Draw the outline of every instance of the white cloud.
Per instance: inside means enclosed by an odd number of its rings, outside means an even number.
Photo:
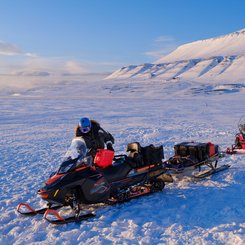
[[[7,56],[12,56],[22,54],[21,48],[20,50],[16,45],[9,43],[1,41],[0,42],[0,55]]]
[[[21,56],[8,58],[1,58],[0,63],[0,75],[2,75],[14,77],[14,76],[19,77],[51,77],[49,76],[56,77],[60,77],[69,75],[70,76],[77,76],[85,74],[90,73],[89,66],[87,63],[74,60],[68,60],[62,56],[62,58],[58,57],[44,57],[32,55],[25,55]]]
[[[0,56],[20,56],[33,57],[37,57],[37,55],[33,53],[28,52],[26,53],[14,44],[6,42],[0,40]]]
[[[25,53],[25,56],[34,58],[38,57],[38,55],[33,53]]]
[[[169,36],[165,35],[157,37],[153,42],[152,47],[153,45],[153,50],[145,52],[144,55],[155,58],[159,58],[169,53],[178,47],[178,44],[174,37]]]
[[[72,57],[47,57],[41,56],[31,52],[27,52],[22,50],[16,45],[6,42],[0,41],[0,84],[20,84],[22,83],[27,84],[32,84],[36,83],[49,82],[51,83],[66,80],[78,80],[93,76],[98,73],[102,73],[111,66],[114,64],[100,62],[86,61],[70,58]]]
[[[70,61],[65,62],[64,66],[64,70],[66,73],[75,74],[79,74],[86,73],[88,72],[88,68],[86,64],[73,60],[68,60]]]

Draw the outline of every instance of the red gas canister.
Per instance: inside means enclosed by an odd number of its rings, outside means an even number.
[[[114,156],[114,151],[109,150],[105,149],[98,149],[94,160],[95,165],[102,168],[105,168],[111,165],[112,165],[113,160]]]

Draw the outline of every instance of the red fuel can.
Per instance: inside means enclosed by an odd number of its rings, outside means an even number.
[[[96,154],[95,157],[94,161],[95,165],[102,168],[106,168],[111,165],[112,165],[113,160],[114,156],[114,151],[109,150],[105,149],[98,149]]]

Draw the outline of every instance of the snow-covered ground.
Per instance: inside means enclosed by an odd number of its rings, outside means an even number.
[[[19,89],[0,94],[0,132],[1,136],[0,147],[1,164],[0,173],[0,244],[144,244],[245,244],[245,155],[226,156],[219,162],[231,164],[231,168],[201,181],[195,182],[187,178],[168,184],[162,192],[136,199],[124,204],[105,208],[97,212],[97,217],[79,224],[69,224],[61,226],[52,225],[43,220],[42,215],[33,217],[23,217],[16,212],[16,206],[21,202],[29,203],[34,208],[46,205],[37,195],[37,191],[53,171],[57,169],[64,154],[73,136],[74,127],[81,116],[89,116],[99,121],[103,127],[111,132],[116,140],[115,149],[118,154],[125,152],[126,145],[130,142],[138,141],[144,146],[151,143],[164,146],[165,158],[169,158],[173,153],[173,144],[188,140],[218,143],[223,151],[233,143],[239,118],[244,112],[245,83],[227,85],[222,84],[168,81],[103,81],[64,83],[41,87],[35,87],[29,90]]]

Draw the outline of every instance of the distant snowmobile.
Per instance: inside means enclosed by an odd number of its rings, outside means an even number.
[[[229,148],[227,148],[226,153],[229,154],[245,154],[245,116],[242,116],[239,121],[238,125],[239,133],[236,134],[235,139],[235,144],[232,145],[231,149]]]
[[[178,174],[182,173],[185,176],[188,172],[192,175],[190,176],[198,179],[207,177],[223,170],[227,169],[231,166],[227,164],[218,167],[218,159],[223,156],[219,151],[218,145],[215,145],[210,142],[206,143],[194,142],[182,142],[174,146],[175,155],[163,163],[169,174]],[[193,170],[198,169],[198,173],[193,174]],[[206,170],[202,170],[203,167]]]
[[[80,138],[74,138],[58,171],[52,174],[45,184],[38,192],[41,198],[47,202],[47,208],[36,210],[33,209],[27,204],[20,203],[17,208],[18,212],[24,215],[29,215],[44,214],[44,218],[51,223],[56,224],[62,224],[72,222],[78,222],[95,216],[95,212],[87,211],[97,204],[101,204],[110,205],[126,201],[136,197],[163,190],[166,181],[170,182],[174,181],[171,176],[165,174],[166,170],[162,163],[163,155],[163,146],[155,147],[152,145],[142,148],[138,142],[128,144],[127,149],[129,156],[125,155],[114,156],[114,152],[104,149],[100,149],[96,155],[93,163],[92,157],[87,155],[88,150],[84,141]],[[61,217],[56,210],[69,205],[75,214],[67,218]],[[87,210],[82,209],[86,206]]]

